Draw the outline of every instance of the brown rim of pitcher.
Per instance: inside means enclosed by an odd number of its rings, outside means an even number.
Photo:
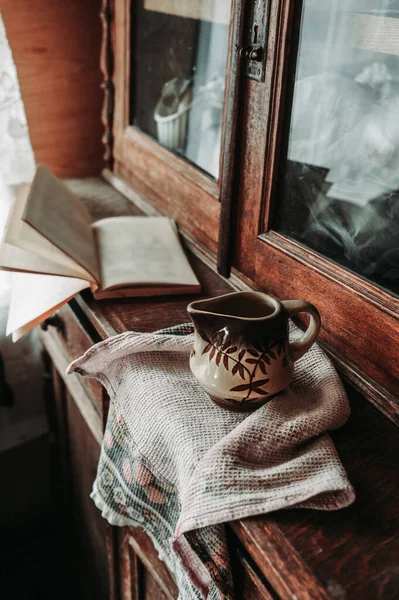
[[[263,321],[275,317],[281,310],[282,306],[280,302],[272,296],[263,292],[251,291],[242,292],[238,291],[212,298],[199,300],[194,301],[188,305],[187,309],[188,313],[210,314],[221,317],[239,319],[245,321]],[[223,299],[235,297],[233,296],[239,296],[240,298],[249,297],[255,297],[261,300],[263,304],[269,308],[274,308],[273,312],[267,315],[256,317],[244,316],[231,313],[223,313],[217,312],[207,309],[195,308],[199,305],[207,303],[207,307],[212,307],[212,305],[217,304]]]

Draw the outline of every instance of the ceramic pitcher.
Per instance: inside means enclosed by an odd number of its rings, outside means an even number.
[[[269,401],[291,383],[294,370],[293,364],[309,350],[317,337],[320,327],[320,317],[316,308],[310,303],[299,300],[278,301],[269,295],[258,292],[236,292],[214,298],[196,301],[188,305],[188,312],[194,324],[195,332],[194,346],[190,358],[190,365],[192,372],[215,403],[224,408],[236,411],[252,411]],[[288,321],[290,316],[301,312],[310,313],[310,322],[307,330],[299,341],[288,342]]]

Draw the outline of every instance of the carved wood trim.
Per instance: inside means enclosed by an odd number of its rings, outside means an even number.
[[[104,78],[101,86],[104,91],[104,100],[102,112],[102,121],[104,128],[104,133],[102,139],[105,148],[104,159],[107,168],[112,169],[113,165],[113,140],[114,99],[114,85],[113,81],[114,61],[114,57],[112,37],[113,4],[112,0],[103,0],[102,8],[100,12],[100,16],[103,27],[103,33],[101,49],[100,66]]]
[[[45,332],[41,331],[40,334],[41,341],[45,349],[50,356],[59,374],[60,373],[66,387],[74,401],[88,427],[100,447],[103,436],[103,428],[102,419],[86,391],[81,384],[78,376],[74,374],[69,375],[65,375],[66,370],[70,362],[62,348],[56,332]]]

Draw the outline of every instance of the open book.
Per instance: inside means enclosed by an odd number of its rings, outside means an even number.
[[[13,271],[11,301],[6,334],[13,333],[14,341],[46,318],[59,307],[85,288],[91,288],[96,299],[192,293],[200,292],[200,285],[183,251],[174,222],[165,217],[126,216],[106,218],[93,223],[89,213],[81,200],[43,166],[39,166],[32,184],[22,186],[11,210],[0,250],[0,269]]]

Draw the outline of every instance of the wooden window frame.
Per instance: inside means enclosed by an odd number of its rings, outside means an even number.
[[[243,26],[243,0],[233,0],[230,25],[229,52],[227,63],[225,102],[222,129],[222,143],[219,181],[214,180],[199,169],[165,148],[147,135],[129,124],[130,64],[131,3],[136,0],[114,0],[112,8],[109,0],[104,0],[104,6],[113,29],[109,32],[114,60],[108,71],[108,78],[112,79],[116,101],[112,109],[111,123],[109,116],[105,118],[112,139],[108,141],[109,149],[108,166],[113,168],[113,172],[120,176],[159,211],[174,218],[179,224],[181,231],[192,236],[209,251],[216,254],[220,219],[221,203],[225,198],[230,197],[233,184],[234,159],[237,130],[237,122],[235,118],[240,76],[239,54],[234,48],[239,48]],[[107,71],[107,66],[103,58],[103,70]],[[107,46],[107,41],[103,41],[103,48]]]
[[[394,421],[399,422],[399,371],[397,358],[399,345],[399,299],[388,292],[310,249],[272,230],[273,206],[278,201],[279,157],[288,137],[285,102],[288,84],[294,77],[290,53],[297,48],[302,3],[291,0],[272,0],[270,10],[266,79],[264,84],[248,82],[244,118],[248,124],[243,135],[240,189],[236,212],[235,253],[231,260],[237,272],[243,274],[249,284],[282,298],[302,298],[313,303],[319,308],[322,318],[321,341],[350,380],[381,410]]]

